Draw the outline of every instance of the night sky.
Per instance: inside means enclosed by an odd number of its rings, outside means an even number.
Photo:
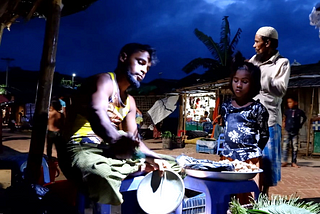
[[[236,49],[242,52],[246,58],[250,58],[255,52],[252,46],[255,33],[260,26],[274,26],[279,32],[279,52],[293,63],[294,59],[303,64],[317,63],[320,59],[320,40],[318,30],[309,24],[309,15],[314,5],[320,1],[306,0],[174,0],[167,1],[159,0],[141,0],[135,1],[125,0],[98,0],[86,10],[61,19],[57,55],[56,71],[62,73],[70,75],[75,72],[77,76],[86,77],[97,73],[113,71],[116,65],[118,53],[123,45],[130,42],[149,44],[157,49],[159,63],[151,69],[144,82],[148,82],[159,77],[161,72],[161,78],[180,79],[187,75],[180,69],[193,59],[199,57],[211,57],[210,53],[202,42],[192,33],[196,27],[206,34],[212,37],[214,41],[219,42],[222,20],[223,16],[229,16],[229,20],[232,39],[238,28],[242,28],[242,33]],[[5,30],[0,48],[0,58],[8,57],[16,59],[9,65],[20,67],[26,70],[39,70],[45,27],[45,20],[37,18],[27,22],[21,21],[11,26],[11,32]],[[0,60],[0,71],[4,71],[6,67],[6,61]],[[204,69],[198,69],[197,73],[202,73]]]

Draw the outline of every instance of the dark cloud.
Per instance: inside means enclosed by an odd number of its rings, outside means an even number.
[[[111,71],[115,68],[118,52],[123,45],[129,42],[139,42],[149,44],[156,48],[160,62],[151,70],[145,81],[148,82],[158,77],[161,71],[161,78],[170,78],[179,79],[185,77],[182,67],[196,57],[211,57],[209,52],[206,48],[196,37],[193,32],[196,27],[218,42],[220,38],[221,23],[223,16],[229,16],[229,20],[232,38],[239,27],[243,31],[237,48],[248,58],[254,54],[253,43],[254,34],[259,27],[266,25],[274,26],[279,31],[279,52],[291,61],[295,59],[302,64],[317,63],[320,59],[320,41],[317,30],[310,26],[308,16],[316,2],[311,0],[300,1],[276,0],[263,1],[247,0],[238,1],[234,0],[223,1],[217,0],[173,0],[167,3],[162,0],[135,1],[99,0],[86,10],[61,19],[57,56],[56,71],[67,74],[75,73],[80,76],[86,77],[96,73]],[[12,65],[31,70],[39,70],[43,42],[45,23],[45,19],[34,19],[27,23],[21,22],[12,26],[11,32],[5,31],[0,49],[0,57],[10,57],[15,59]],[[0,70],[5,70],[5,61],[0,61]],[[197,72],[204,72],[200,68]]]

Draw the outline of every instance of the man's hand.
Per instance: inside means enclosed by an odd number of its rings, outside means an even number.
[[[140,169],[143,170],[148,173],[149,172],[157,170],[159,170],[160,174],[161,177],[165,169],[169,169],[171,168],[169,163],[166,161],[162,159],[156,159],[147,157],[146,160],[145,164],[146,164],[145,168]]]
[[[131,158],[134,154],[136,150],[137,147],[139,147],[139,141],[134,138],[133,135],[127,134],[125,135],[121,135],[115,142],[110,144],[110,149],[109,151],[115,158],[120,159],[126,159]]]

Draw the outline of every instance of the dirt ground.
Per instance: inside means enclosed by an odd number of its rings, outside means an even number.
[[[166,149],[162,148],[162,140],[160,139],[155,139],[157,140],[151,139],[147,139],[149,140],[144,140],[144,142],[148,148],[149,148],[155,152],[168,155],[177,156],[182,154],[198,159],[206,159],[210,160],[217,161],[219,160],[219,156],[214,154],[200,153],[196,152],[196,144],[192,143],[187,143],[184,148],[182,148]]]

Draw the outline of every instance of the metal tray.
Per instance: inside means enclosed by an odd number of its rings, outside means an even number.
[[[259,173],[263,172],[262,168],[257,171],[251,172],[241,172],[227,171],[217,172],[200,170],[188,169],[186,169],[187,176],[188,175],[194,177],[201,178],[217,180],[222,180],[237,181],[253,179],[256,175],[258,173]]]

